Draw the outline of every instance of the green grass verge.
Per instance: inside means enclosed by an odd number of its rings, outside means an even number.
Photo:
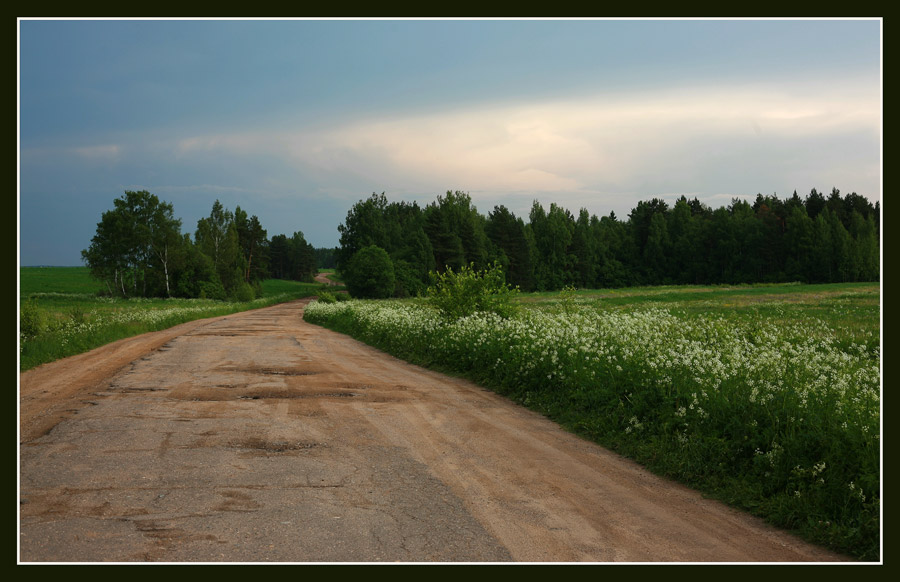
[[[261,283],[261,297],[249,302],[227,302],[204,299],[124,299],[99,296],[100,286],[90,275],[87,268],[73,267],[22,267],[20,271],[20,317],[19,370],[24,371],[41,364],[84,352],[117,340],[153,331],[157,331],[192,320],[224,315],[316,295],[326,287],[322,285],[279,280],[266,280]]]

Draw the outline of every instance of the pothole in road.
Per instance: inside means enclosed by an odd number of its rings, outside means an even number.
[[[196,336],[228,337],[251,336],[259,336],[265,334],[274,334],[284,331],[277,328],[265,328],[237,329],[232,328],[225,330],[207,330],[191,332],[185,335]]]
[[[320,371],[297,367],[286,368],[276,367],[263,367],[257,366],[241,367],[231,364],[219,368],[220,370],[232,373],[238,373],[254,375],[291,377],[304,376],[312,376],[320,373]]]
[[[288,441],[276,440],[272,441],[259,438],[250,438],[243,440],[230,443],[229,446],[234,448],[267,453],[283,453],[295,451],[302,451],[325,447],[324,443],[308,441]]]
[[[267,388],[252,388],[245,385],[231,385],[221,384],[211,388],[193,388],[173,391],[170,395],[172,399],[201,402],[220,402],[242,400],[285,400],[308,399],[346,399],[361,396],[359,393],[346,391],[317,391],[290,389]]]
[[[259,400],[264,399],[295,399],[318,398],[349,398],[359,396],[358,394],[349,392],[283,392],[275,391],[265,392],[261,391],[247,394],[239,395],[239,399]]]
[[[156,392],[169,390],[169,387],[161,386],[133,386],[111,385],[109,392],[100,392],[94,393],[99,395],[120,394],[141,393]]]
[[[283,369],[259,369],[257,370],[245,370],[247,371],[264,375],[289,376],[306,376],[319,374],[315,371]]]

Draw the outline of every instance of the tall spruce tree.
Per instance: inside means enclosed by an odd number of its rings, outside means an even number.
[[[490,241],[502,254],[503,258],[495,257],[504,265],[507,283],[527,291],[533,290],[534,284],[533,266],[531,260],[524,222],[504,206],[494,206],[494,211],[489,213],[485,226],[486,233]]]

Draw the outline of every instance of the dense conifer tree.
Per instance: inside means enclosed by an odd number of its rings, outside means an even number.
[[[582,208],[576,217],[553,202],[547,211],[537,200],[533,202],[527,223],[500,205],[485,217],[478,214],[466,193],[448,192],[421,211],[416,205],[388,203],[383,194],[361,202],[349,212],[347,225],[341,225],[342,240],[379,241],[394,263],[398,296],[411,294],[430,269],[455,268],[485,260],[502,264],[508,282],[523,289],[557,290],[568,284],[580,287],[616,287],[640,284],[703,284],[795,281],[816,282],[874,280],[879,279],[879,206],[854,193],[841,198],[836,188],[827,199],[814,189],[803,201],[795,191],[789,198],[758,194],[752,203],[735,197],[729,205],[714,210],[682,195],[671,208],[659,198],[639,202],[623,223],[612,213],[599,219]]]
[[[528,241],[526,237],[524,222],[504,206],[494,206],[493,212],[489,213],[485,226],[486,235],[497,250],[495,258],[503,265],[506,276],[506,282],[525,291],[531,291],[534,286],[534,273]]]

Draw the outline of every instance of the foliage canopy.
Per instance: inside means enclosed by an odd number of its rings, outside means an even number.
[[[289,239],[279,234],[271,243],[257,216],[250,216],[238,206],[233,213],[216,200],[209,215],[198,221],[193,242],[189,234],[181,234],[181,220],[175,218],[172,204],[160,201],[156,196],[145,191],[128,191],[114,201],[114,208],[103,213],[90,246],[82,252],[82,258],[94,277],[104,282],[108,295],[126,297],[178,297],[246,301],[252,300],[259,294],[260,282],[274,274],[281,278],[311,282],[316,270],[314,251],[298,231]]]
[[[393,264],[389,256],[385,250],[375,245],[369,245],[356,252],[343,272],[344,281],[350,294],[356,298],[384,299],[393,296],[396,281]]]

